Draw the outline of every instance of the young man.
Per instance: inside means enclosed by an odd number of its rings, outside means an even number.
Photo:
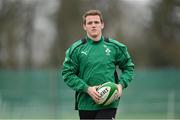
[[[132,80],[134,71],[134,65],[125,45],[117,41],[110,38],[106,38],[102,35],[102,31],[104,27],[104,23],[101,12],[98,10],[88,10],[83,16],[83,27],[87,34],[85,38],[77,41],[66,51],[66,55],[65,60],[63,66],[62,75],[65,82],[69,87],[76,91],[76,109],[79,110],[79,115],[80,119],[111,119],[115,118],[117,107],[118,107],[119,99],[107,106],[102,106],[95,103],[100,99],[100,95],[96,90],[98,86],[108,81],[117,83],[118,91],[117,97],[121,96],[123,88],[127,87],[129,82]],[[122,71],[119,79],[116,72],[116,71],[116,65]]]

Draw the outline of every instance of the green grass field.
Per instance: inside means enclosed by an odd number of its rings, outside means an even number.
[[[0,73],[0,119],[39,119],[78,119],[78,113],[74,109],[74,92],[65,85],[61,77],[62,76],[58,76],[58,72],[54,70],[30,71],[7,71],[1,70]],[[124,90],[123,95],[121,99],[117,113],[117,119],[125,120],[126,119],[164,119],[171,120],[180,119],[180,86],[180,70],[171,70],[165,69],[163,70],[142,70],[136,71],[135,79],[131,82],[128,88]]]

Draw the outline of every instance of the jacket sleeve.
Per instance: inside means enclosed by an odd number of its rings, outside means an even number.
[[[63,79],[66,84],[71,88],[76,91],[83,92],[81,91],[85,92],[87,91],[88,85],[81,79],[77,76],[78,74],[79,69],[79,65],[77,59],[77,54],[76,56],[74,51],[72,56],[71,53],[72,55],[71,48],[69,48],[66,52],[65,61],[64,59],[62,74]]]
[[[131,58],[129,54],[126,46],[121,46],[118,50],[117,60],[117,64],[118,64],[120,71],[121,69],[121,74],[118,82],[124,87],[122,88],[126,88],[131,80],[133,79],[134,73],[134,65]]]

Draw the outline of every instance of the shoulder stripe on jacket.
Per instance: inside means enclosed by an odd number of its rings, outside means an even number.
[[[73,53],[75,50],[76,49],[87,42],[86,39],[87,38],[83,38],[80,40],[76,42],[79,42],[75,45],[74,46],[71,51],[70,56],[71,59]]]

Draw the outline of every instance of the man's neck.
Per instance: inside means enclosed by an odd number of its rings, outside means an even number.
[[[87,35],[88,37],[94,41],[99,41],[101,39],[101,35],[94,37]]]

